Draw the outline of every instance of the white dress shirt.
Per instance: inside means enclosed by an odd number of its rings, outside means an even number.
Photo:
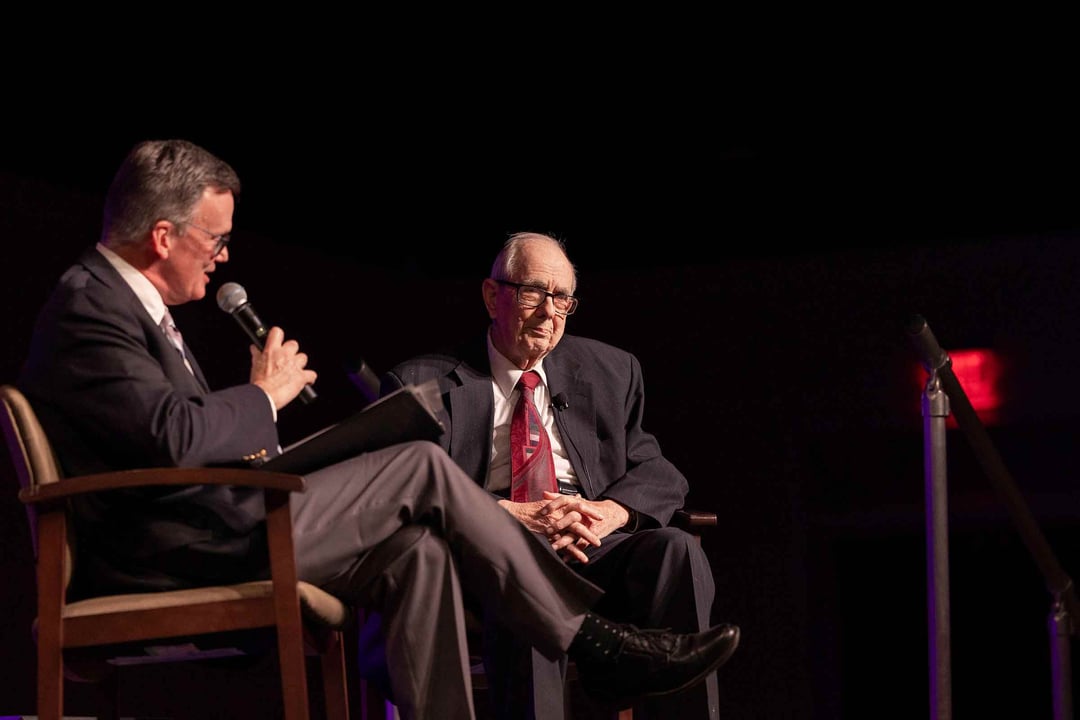
[[[492,373],[492,388],[494,403],[491,458],[485,488],[492,492],[504,491],[510,488],[511,472],[509,443],[512,414],[521,392],[515,388],[524,371],[515,366],[494,347],[489,334],[487,340],[489,361]],[[548,433],[553,455],[556,477],[560,481],[578,484],[555,423],[542,360],[538,365],[529,369],[538,372],[542,381],[534,390],[534,401],[543,424]]]

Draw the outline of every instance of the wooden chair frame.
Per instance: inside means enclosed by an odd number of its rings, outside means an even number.
[[[26,505],[37,561],[37,712],[40,720],[62,720],[65,677],[86,676],[71,660],[129,652],[132,643],[183,638],[213,639],[260,628],[275,633],[285,719],[308,720],[309,712],[306,652],[320,657],[326,715],[333,720],[347,720],[349,713],[342,629],[354,620],[348,607],[319,588],[297,580],[289,501],[290,493],[304,491],[303,477],[248,469],[204,468],[152,468],[64,478],[50,444],[27,399],[13,385],[0,386],[0,422],[21,488],[18,497]],[[211,484],[261,488],[265,492],[267,533],[271,580],[185,590],[107,596],[68,602],[65,597],[74,564],[68,500],[79,495],[126,488]]]

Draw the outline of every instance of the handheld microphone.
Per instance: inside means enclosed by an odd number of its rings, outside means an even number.
[[[248,300],[246,290],[236,282],[229,282],[221,286],[216,295],[216,300],[219,308],[232,316],[251,341],[261,350],[264,346],[268,329],[259,317]],[[310,385],[305,385],[298,396],[303,403],[309,404],[315,400],[318,395]]]
[[[559,393],[552,398],[551,404],[554,409],[561,412],[569,407],[569,403],[564,393]]]

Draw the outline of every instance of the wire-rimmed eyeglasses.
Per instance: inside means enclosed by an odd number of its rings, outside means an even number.
[[[497,283],[516,289],[516,298],[519,304],[526,307],[538,307],[546,302],[547,297],[551,297],[556,312],[563,315],[569,315],[575,313],[579,301],[575,296],[559,293],[551,293],[540,287],[496,279]]]
[[[207,229],[201,227],[189,222],[185,226],[199,230],[209,235],[211,240],[215,241],[214,250],[211,257],[216,257],[228,246],[231,239],[231,233],[216,234]]]

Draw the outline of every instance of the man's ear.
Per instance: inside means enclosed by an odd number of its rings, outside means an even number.
[[[158,220],[151,230],[151,240],[155,255],[162,259],[167,258],[170,251],[177,238],[175,231],[175,226],[172,222],[165,220]]]
[[[484,278],[482,285],[482,294],[484,303],[490,318],[494,320],[496,313],[496,297],[499,287],[498,283],[494,280],[490,278]]]

